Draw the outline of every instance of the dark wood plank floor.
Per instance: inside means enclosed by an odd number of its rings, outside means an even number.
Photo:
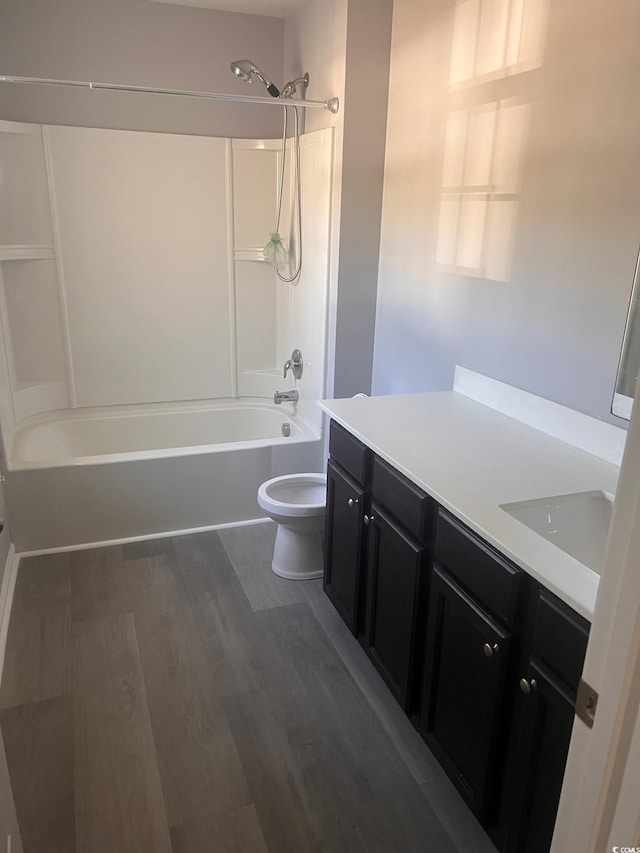
[[[0,695],[0,722],[25,853],[164,853],[350,851],[455,853],[455,847],[360,687],[347,669],[301,588],[265,575],[265,531],[258,532],[236,548],[230,533],[213,533],[22,560],[19,571]],[[260,543],[254,576],[246,542]]]

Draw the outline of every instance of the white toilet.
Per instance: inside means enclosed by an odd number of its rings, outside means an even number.
[[[276,477],[265,482],[259,487],[257,499],[261,508],[278,524],[272,566],[274,573],[288,579],[307,579],[318,578],[323,575],[323,542],[326,498],[326,475],[318,473],[305,473]]]

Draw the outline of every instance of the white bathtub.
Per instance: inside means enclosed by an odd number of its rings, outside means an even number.
[[[12,536],[18,552],[46,550],[214,527],[263,517],[256,501],[257,488],[265,479],[285,473],[322,470],[322,442],[319,432],[298,417],[290,403],[277,407],[262,400],[242,399],[189,405],[135,406],[80,410],[35,417],[20,426],[11,438],[5,468]],[[283,436],[283,425],[290,434]]]

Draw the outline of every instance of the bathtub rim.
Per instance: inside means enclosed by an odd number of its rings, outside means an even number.
[[[9,437],[7,455],[2,458],[2,466],[6,472],[13,472],[85,466],[106,465],[117,463],[187,456],[276,447],[315,442],[322,439],[322,431],[302,416],[295,404],[287,403],[277,407],[264,398],[256,397],[242,397],[200,401],[133,404],[103,407],[89,407],[40,413],[21,420],[11,431]],[[283,415],[283,420],[290,420],[302,430],[298,435],[206,444],[100,454],[92,456],[77,456],[61,457],[54,460],[27,460],[14,458],[14,448],[16,439],[22,430],[42,424],[71,421],[111,420],[172,414],[186,414],[230,409],[258,409]]]

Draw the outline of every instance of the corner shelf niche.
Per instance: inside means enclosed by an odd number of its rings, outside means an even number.
[[[63,315],[58,277],[49,177],[43,127],[36,125],[0,121],[0,168],[4,177],[0,188],[0,310],[6,362],[4,385],[8,383],[13,412],[4,407],[0,415],[5,428],[9,419],[16,421],[35,413],[69,406]]]
[[[232,140],[233,224],[232,258],[234,266],[238,389],[239,395],[272,398],[275,391],[283,387],[282,366],[289,350],[290,326],[290,297],[287,289],[280,285],[271,266],[263,257],[264,248],[274,227],[281,155],[281,140]],[[290,182],[287,175],[284,188],[283,209],[289,213]]]

